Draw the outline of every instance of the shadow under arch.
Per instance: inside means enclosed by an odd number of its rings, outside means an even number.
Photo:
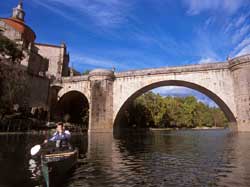
[[[122,114],[129,105],[132,102],[138,97],[144,93],[155,88],[165,86],[180,86],[192,89],[200,92],[207,96],[217,104],[224,113],[229,122],[231,122],[235,123],[236,121],[236,119],[230,108],[227,105],[221,98],[211,91],[206,88],[194,83],[189,82],[180,80],[165,80],[167,81],[162,81],[148,85],[140,89],[131,95],[123,104],[115,117],[113,129],[117,128],[119,126],[119,122],[122,115]]]
[[[66,93],[60,98],[55,107],[55,111],[54,118],[58,121],[63,121],[66,114],[67,115],[68,114],[69,115],[69,119],[68,122],[78,124],[84,125],[84,126],[88,127],[88,119],[89,103],[87,97],[82,93],[78,91],[70,91]]]

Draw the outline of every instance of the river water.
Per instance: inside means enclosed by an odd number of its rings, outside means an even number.
[[[183,186],[240,186],[245,187],[250,186],[250,133],[232,133],[228,130],[187,130],[185,131],[156,131],[138,134],[124,133],[121,135],[113,137],[113,135],[108,133],[103,133],[87,135],[74,135],[72,139],[72,144],[78,147],[80,151],[80,157],[79,162],[75,170],[65,178],[64,185],[69,187],[86,186],[100,187],[107,186]],[[22,186],[26,187],[43,186],[43,179],[41,175],[39,157],[31,158],[29,151],[32,145],[42,142],[46,135],[0,135],[0,187],[11,187]]]

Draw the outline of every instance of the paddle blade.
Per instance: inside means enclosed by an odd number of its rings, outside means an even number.
[[[35,146],[31,148],[30,152],[32,156],[36,155],[40,150],[41,149],[41,145],[35,145]]]

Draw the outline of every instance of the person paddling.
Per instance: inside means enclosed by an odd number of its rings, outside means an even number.
[[[62,122],[58,122],[57,125],[56,131],[51,138],[44,140],[44,143],[40,145],[39,144],[32,147],[30,151],[30,153],[33,157],[34,156],[41,150],[41,148],[45,149],[46,148],[42,145],[49,143],[47,142],[56,142],[56,148],[59,148],[59,150],[64,150],[66,149],[71,150],[72,148],[69,142],[71,135],[69,131],[67,130],[65,130],[64,125]]]
[[[56,131],[51,138],[44,140],[44,143],[52,142],[56,142],[56,147],[59,148],[69,148],[69,142],[71,135],[69,131],[67,130],[65,130],[63,122],[58,122],[57,125]]]

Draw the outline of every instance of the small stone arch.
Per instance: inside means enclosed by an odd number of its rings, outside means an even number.
[[[193,89],[202,93],[207,96],[217,104],[224,113],[229,122],[236,123],[236,118],[229,106],[216,94],[208,89],[200,85],[194,83],[181,80],[164,80],[166,81],[161,81],[147,85],[141,88],[129,96],[128,98],[121,106],[114,118],[114,127],[113,125],[114,128],[118,122],[119,124],[119,119],[124,110],[128,107],[127,106],[139,96],[148,91],[162,86],[180,86]]]
[[[89,83],[88,81],[84,81],[82,82],[78,82],[74,83],[76,82],[71,83],[73,82],[64,83],[61,85],[61,89],[58,91],[57,96],[57,101],[59,101],[61,97],[62,97],[69,92],[74,91],[82,93],[87,99],[89,104],[90,102],[90,94]]]
[[[69,122],[80,124],[85,123],[83,124],[88,125],[88,116],[86,116],[87,118],[86,120],[82,119],[82,118],[84,114],[89,115],[88,113],[90,104],[88,99],[86,95],[81,92],[75,90],[71,90],[63,94],[58,100],[55,107],[55,111],[54,118],[61,121],[65,116],[67,113],[70,117]]]

